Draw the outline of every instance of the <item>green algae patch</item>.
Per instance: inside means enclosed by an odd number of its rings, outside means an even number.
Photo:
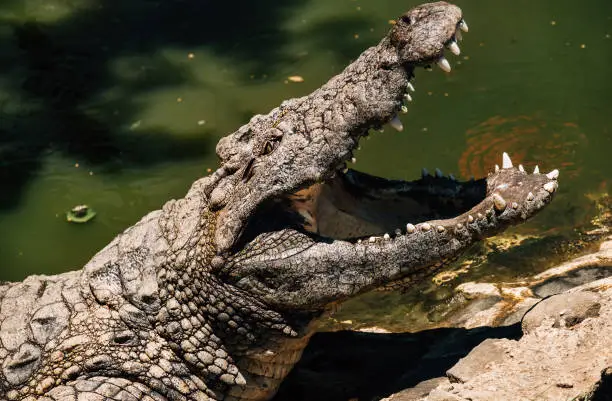
[[[70,211],[66,212],[66,221],[72,223],[86,223],[93,219],[96,216],[96,212],[87,205],[78,205],[73,207]]]

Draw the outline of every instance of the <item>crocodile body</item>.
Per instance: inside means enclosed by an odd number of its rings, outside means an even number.
[[[266,115],[259,115],[217,144],[220,166],[214,173],[195,182],[183,199],[173,200],[123,232],[79,270],[54,276],[32,276],[21,282],[0,285],[0,398],[12,400],[269,400],[300,356],[322,315],[332,304],[381,286],[419,281],[480,239],[528,219],[552,199],[558,173],[530,174],[513,166],[506,154],[502,168],[482,179],[459,183],[451,177],[425,175],[417,181],[390,181],[345,168],[361,138],[387,122],[401,130],[395,113],[402,108],[415,68],[437,62],[445,70],[444,48],[459,51],[455,42],[458,28],[467,30],[460,9],[447,3],[430,3],[403,14],[386,37],[330,81],[307,97],[288,100]]]

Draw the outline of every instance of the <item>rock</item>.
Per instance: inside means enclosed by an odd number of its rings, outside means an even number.
[[[482,283],[468,282],[460,285],[456,288],[456,292],[464,295],[468,299],[478,298],[483,297],[500,297],[500,292],[496,285],[489,283]]]
[[[414,387],[404,390],[391,396],[387,398],[382,399],[381,401],[416,401],[426,396],[432,392],[435,388],[439,386],[443,388],[451,383],[447,377],[439,377],[437,378],[430,379],[421,382]]]
[[[448,371],[449,378],[456,381],[451,395],[459,398],[445,398],[449,400],[476,401],[503,400],[579,400],[584,401],[611,400],[612,372],[612,324],[612,279],[607,278],[543,300],[528,313],[523,320],[524,336],[518,340],[487,340],[473,350]],[[423,400],[439,400],[449,390],[440,386]]]
[[[489,368],[490,364],[502,361],[505,349],[502,343],[503,340],[495,339],[486,339],[476,347],[465,357],[447,371],[447,375],[452,383],[458,382],[463,383],[480,374],[486,372]]]
[[[439,389],[435,389],[424,399],[427,401],[463,401],[463,399],[453,394],[443,390]]]
[[[532,332],[546,321],[550,321],[552,327],[571,327],[581,322],[586,318],[599,316],[599,312],[601,307],[600,301],[601,297],[597,293],[589,292],[577,292],[554,295],[543,300],[527,313],[523,319],[522,324],[523,333],[528,334]]]

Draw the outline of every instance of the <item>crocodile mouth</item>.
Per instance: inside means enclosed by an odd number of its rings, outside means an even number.
[[[405,129],[397,113],[405,112],[415,90],[411,81],[414,77],[414,69],[419,66],[427,69],[436,64],[445,72],[450,72],[451,68],[443,49],[432,58],[407,66],[408,80],[405,90],[395,100],[393,112],[385,111],[352,134],[352,146],[339,157],[340,163],[328,171],[324,180],[301,188],[295,192],[264,201],[247,224],[243,239],[248,242],[262,232],[278,231],[289,228],[312,234],[320,239],[341,240],[358,243],[364,241],[373,242],[386,240],[420,231],[436,230],[440,232],[473,226],[477,231],[489,228],[496,230],[524,221],[551,201],[557,187],[558,169],[542,175],[538,166],[529,174],[521,164],[515,167],[507,153],[501,154],[502,168],[493,165],[488,177],[460,182],[452,175],[445,176],[438,168],[432,175],[424,168],[421,178],[413,181],[393,180],[374,176],[348,168],[347,163],[354,162],[353,153],[362,138],[367,137],[372,129],[380,131],[385,124],[398,131]],[[457,56],[461,53],[457,42],[461,40],[461,31],[467,32],[467,25],[462,18],[457,24],[456,31],[443,46]],[[504,214],[506,218],[491,223],[490,216]]]
[[[278,194],[261,202],[246,223],[241,241],[249,242],[262,233],[291,229],[310,234],[317,241],[342,240],[356,243],[384,241],[418,232],[434,231],[464,234],[466,230],[476,236],[487,236],[524,221],[550,202],[557,188],[558,169],[541,175],[538,166],[529,174],[522,165],[514,166],[508,154],[500,155],[502,168],[493,165],[488,177],[460,182],[451,175],[445,176],[438,169],[433,175],[423,168],[422,178],[413,181],[391,180],[371,175],[347,168],[347,163],[354,162],[353,153],[359,146],[360,140],[369,135],[370,130],[381,130],[384,124],[398,131],[405,129],[397,113],[405,112],[415,90],[412,82],[416,67],[430,68],[436,64],[445,72],[451,72],[450,62],[444,57],[446,49],[455,55],[461,54],[457,42],[461,40],[461,31],[468,32],[467,24],[461,17],[443,42],[438,42],[427,58],[414,60],[404,66],[403,82],[383,106],[375,109],[349,132],[345,142],[345,147],[319,181],[305,183],[290,193]]]

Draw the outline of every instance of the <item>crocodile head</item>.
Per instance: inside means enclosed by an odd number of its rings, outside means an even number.
[[[228,280],[263,297],[267,303],[284,308],[313,308],[409,276],[429,272],[479,239],[526,220],[550,201],[556,188],[557,170],[549,174],[529,174],[520,166],[514,167],[506,154],[503,158],[503,168],[497,168],[486,178],[460,182],[437,171],[434,177],[425,172],[420,180],[412,181],[388,180],[347,169],[346,163],[353,161],[353,152],[371,129],[380,129],[385,123],[400,131],[404,129],[396,113],[404,110],[414,88],[411,82],[417,68],[437,64],[447,72],[451,67],[444,56],[446,50],[459,54],[457,41],[467,26],[458,7],[444,2],[436,2],[417,7],[399,17],[386,37],[377,45],[367,50],[340,74],[308,96],[286,101],[266,115],[256,115],[245,125],[219,142],[217,150],[222,166],[211,176],[210,197],[211,208],[218,211],[215,239],[218,253],[216,266],[222,266]],[[327,287],[315,273],[317,265],[350,271],[353,278],[347,281],[347,288],[339,290],[333,279],[342,280],[342,273],[329,279]],[[370,266],[380,266],[384,262],[389,272],[371,275]]]

